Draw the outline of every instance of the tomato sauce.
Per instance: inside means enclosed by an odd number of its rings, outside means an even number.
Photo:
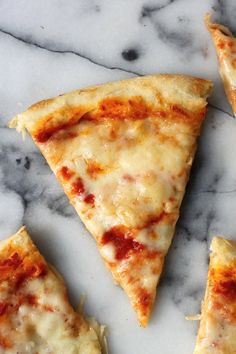
[[[23,283],[29,279],[44,276],[47,274],[47,268],[45,264],[41,263],[36,264],[38,263],[30,264],[32,263],[27,264],[27,262],[19,271],[13,278],[15,282],[15,288],[18,289],[22,284]]]
[[[30,294],[28,294],[26,295],[24,300],[30,304],[31,305],[36,305],[38,303],[38,299],[36,295]]]
[[[132,238],[132,233],[124,228],[122,227],[114,227],[109,230],[110,231],[105,232],[102,238],[102,242],[104,245],[110,243],[114,244],[115,250],[115,256],[117,260],[122,260],[126,258],[132,253],[137,253],[142,251],[146,248],[141,244]]]
[[[102,166],[98,163],[94,161],[90,161],[87,163],[87,167],[86,170],[90,177],[92,178],[96,178],[98,174],[102,173],[104,170]]]
[[[70,122],[69,120],[69,122],[52,127],[51,127],[47,129],[46,128],[39,131],[35,136],[36,141],[40,143],[44,143],[48,141],[52,136],[59,132],[67,129],[70,128],[76,124],[78,123],[73,121]],[[68,137],[72,138],[76,136],[73,132],[72,134],[68,136]]]
[[[88,195],[84,197],[84,202],[88,204],[94,205],[95,201],[95,196],[92,194],[88,194]]]
[[[69,180],[74,176],[75,172],[71,170],[66,166],[63,166],[60,170],[59,172],[63,179],[65,180]]]
[[[84,185],[82,179],[79,177],[77,177],[75,181],[72,184],[72,186],[71,193],[75,195],[81,196],[85,191]]]
[[[137,96],[129,99],[126,99],[118,97],[113,97],[104,99],[99,105],[99,109],[96,115],[98,117],[104,118],[119,119],[144,119],[151,115],[150,114],[152,110],[149,106],[141,96]]]
[[[233,279],[229,280],[221,280],[215,284],[214,289],[214,293],[216,293],[231,301],[235,301],[236,299],[236,279]]]
[[[5,311],[6,312],[8,305],[6,302],[0,302],[0,316],[4,315]]]
[[[77,177],[75,181],[72,184],[71,190],[71,194],[74,196],[78,196],[83,198],[83,200],[86,204],[90,204],[92,206],[96,205],[95,204],[95,198],[94,194],[88,193],[90,194],[87,194],[85,189],[84,184],[81,178],[79,177]]]
[[[145,289],[141,288],[139,294],[139,301],[140,307],[141,307],[143,312],[146,313],[147,313],[150,308],[151,300],[151,296]]]
[[[15,269],[22,263],[22,259],[21,258],[17,252],[14,253],[10,256],[11,257],[0,262],[0,271],[1,269],[2,268],[11,268]]]
[[[191,121],[197,121],[203,118],[202,112],[193,113],[176,104],[165,108],[157,108],[145,101],[143,97],[139,96],[134,96],[129,98],[119,97],[109,97],[100,101],[97,108],[91,109],[87,113],[81,112],[81,107],[77,107],[60,110],[54,114],[66,117],[67,121],[66,124],[62,122],[56,125],[42,128],[33,136],[38,143],[44,143],[53,138],[57,140],[64,139],[73,138],[78,135],[75,128],[72,132],[70,129],[80,123],[86,121],[93,121],[98,122],[103,119],[118,120],[138,120],[145,119],[149,117],[155,117],[161,119],[165,119]],[[52,119],[53,115],[48,117],[48,122],[50,125],[50,120]]]
[[[0,264],[0,281],[9,280],[14,288],[20,287],[23,282],[29,278],[42,276],[47,273],[47,269],[45,264],[41,262],[37,263],[37,261],[25,258],[22,258],[20,254],[15,252],[7,259],[3,260]]]
[[[148,217],[144,224],[140,227],[138,228],[141,229],[148,228],[153,225],[156,224],[160,223],[161,221],[165,219],[168,215],[167,213],[163,211],[159,215],[155,216],[155,215]]]

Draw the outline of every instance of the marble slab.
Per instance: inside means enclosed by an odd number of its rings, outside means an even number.
[[[220,234],[236,240],[236,166],[235,162],[236,140],[236,123],[226,99],[218,73],[215,52],[208,33],[203,25],[203,16],[208,11],[212,12],[214,18],[230,26],[232,31],[236,31],[236,2],[232,0],[130,0],[63,0],[21,0],[16,2],[0,0],[0,239],[5,238],[16,231],[22,224],[26,224],[34,240],[47,259],[56,266],[66,279],[71,299],[74,305],[78,304],[81,294],[87,294],[85,309],[87,314],[93,315],[108,327],[109,354],[187,354],[193,351],[197,329],[197,323],[185,321],[185,315],[199,312],[205,286],[208,263],[208,247],[213,235]],[[28,137],[24,143],[16,132],[7,128],[7,123],[11,117],[35,101],[88,85],[156,72],[183,73],[213,79],[215,87],[199,143],[199,147],[182,207],[174,241],[167,259],[163,278],[158,289],[158,296],[152,319],[147,329],[141,329],[123,291],[112,283],[111,277],[105,269],[92,238],[88,235],[40,153]]]

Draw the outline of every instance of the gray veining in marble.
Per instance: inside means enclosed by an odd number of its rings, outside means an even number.
[[[4,238],[16,231],[24,222],[28,227],[34,240],[50,262],[54,264],[65,277],[73,303],[77,304],[82,293],[87,295],[86,310],[90,315],[94,315],[109,327],[109,345],[111,354],[187,354],[192,353],[198,324],[185,321],[185,315],[198,312],[204,291],[208,264],[208,248],[213,234],[220,234],[236,240],[236,167],[235,163],[236,139],[236,122],[233,118],[231,109],[226,100],[218,73],[215,52],[208,33],[203,24],[203,15],[210,11],[214,18],[229,26],[236,34],[236,2],[232,0],[130,0],[66,0],[39,1],[21,0],[16,2],[0,0],[0,237]],[[112,284],[111,277],[105,269],[92,239],[85,230],[44,160],[28,136],[25,141],[14,131],[6,127],[10,118],[33,102],[80,87],[155,72],[185,73],[209,78],[214,81],[215,89],[211,97],[207,116],[199,143],[199,147],[182,207],[174,241],[166,261],[166,266],[158,292],[158,297],[151,322],[147,329],[139,328],[132,310],[122,290]]]

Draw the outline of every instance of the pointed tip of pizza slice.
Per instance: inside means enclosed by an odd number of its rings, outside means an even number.
[[[210,33],[216,50],[219,64],[219,70],[224,86],[225,91],[233,112],[236,117],[236,39],[228,28],[220,24],[211,22],[209,13],[205,17],[205,22],[206,26]]]
[[[217,236],[213,238],[210,248],[211,252],[210,259],[207,284],[205,296],[202,306],[202,312],[200,325],[194,354],[206,353],[219,354],[236,353],[236,242],[225,239]]]
[[[105,263],[112,273],[115,279],[123,288],[128,295],[142,325],[146,325],[152,309],[156,293],[156,286],[160,277],[165,256],[170,245],[196,148],[196,143],[205,115],[208,96],[212,88],[212,83],[207,80],[187,76],[163,74],[129,79],[80,90],[46,101],[38,103],[12,121],[11,126],[20,130],[27,129],[45,157],[85,225],[95,239]]]
[[[79,314],[75,312],[69,302],[65,285],[63,279],[52,266],[49,266],[32,241],[24,226],[16,234],[9,238],[0,242],[0,319],[1,323],[0,330],[0,349],[6,353],[18,353],[34,352],[67,353],[71,352],[76,353],[101,354],[101,349],[98,337],[95,331],[85,319]]]
[[[164,257],[160,252],[150,251],[142,245],[137,243],[135,251],[129,250],[130,254],[130,257],[128,257],[122,262],[109,263],[106,258],[104,259],[105,263],[112,273],[115,281],[118,284],[123,288],[128,297],[133,308],[136,313],[139,322],[142,327],[146,327],[148,323],[153,307],[156,295],[156,289],[163,265]],[[107,249],[102,249],[101,254],[107,253]],[[138,246],[143,249],[138,250]]]

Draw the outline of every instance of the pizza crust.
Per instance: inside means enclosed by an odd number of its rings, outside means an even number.
[[[205,22],[206,26],[210,33],[217,53],[219,64],[219,70],[224,86],[225,91],[230,104],[231,104],[235,117],[236,115],[236,38],[233,37],[233,35],[228,28],[220,24],[211,23],[209,14],[205,16]]]
[[[25,112],[16,116],[9,124],[9,128],[15,128],[21,133],[25,128],[32,133],[37,129],[37,124],[43,117],[47,117],[53,113],[53,121],[58,123],[62,120],[65,121],[71,117],[62,114],[61,109],[70,111],[73,107],[84,106],[80,113],[81,117],[85,114],[92,111],[100,100],[112,96],[137,96],[141,95],[147,101],[154,104],[158,107],[165,107],[171,105],[180,105],[181,107],[193,112],[206,106],[206,99],[209,95],[212,89],[212,82],[202,79],[182,75],[162,74],[135,78],[107,83],[103,85],[89,87],[85,89],[78,90],[50,99],[41,101],[33,105]]]

